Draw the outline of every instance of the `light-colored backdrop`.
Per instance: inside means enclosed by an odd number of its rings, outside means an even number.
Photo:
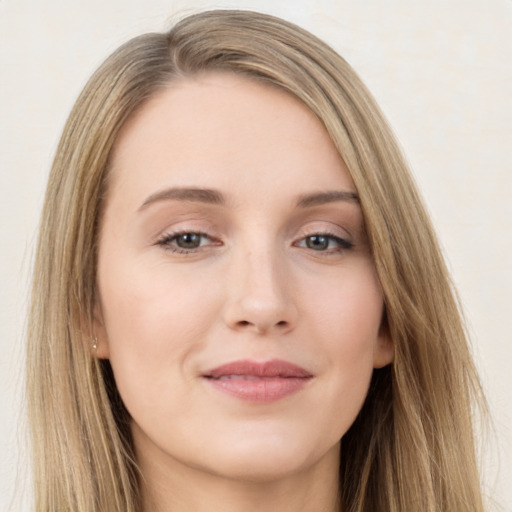
[[[435,222],[466,311],[474,341],[474,351],[491,406],[497,439],[485,445],[486,491],[508,512],[512,511],[512,377],[512,182],[510,158],[512,115],[512,0],[329,0],[238,0],[217,2],[197,0],[86,0],[78,3],[61,0],[0,0],[0,465],[0,510],[29,511],[24,484],[30,468],[26,455],[22,402],[23,336],[27,291],[37,223],[48,170],[65,118],[86,79],[106,55],[131,36],[147,31],[164,30],[175,16],[203,8],[233,7],[266,11],[298,23],[329,42],[356,68],[380,102],[403,146]],[[16,486],[19,498],[11,500]]]

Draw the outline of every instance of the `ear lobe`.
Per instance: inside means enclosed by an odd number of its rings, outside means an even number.
[[[394,344],[390,334],[388,325],[385,315],[380,327],[375,347],[373,366],[375,368],[382,368],[393,362],[394,358]]]
[[[110,355],[109,350],[108,338],[107,336],[103,314],[98,299],[95,304],[93,312],[92,331],[92,337],[90,341],[90,349],[93,356],[99,359],[108,359]]]

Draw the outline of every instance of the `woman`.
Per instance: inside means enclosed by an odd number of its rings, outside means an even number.
[[[36,510],[113,511],[186,510],[483,511],[471,423],[471,405],[480,392],[450,281],[431,227],[397,145],[374,100],[345,61],[314,36],[282,20],[252,12],[214,11],[187,17],[165,34],[149,34],[130,41],[105,61],[86,86],[68,119],[50,176],[36,261],[29,338],[28,379],[36,480]]]

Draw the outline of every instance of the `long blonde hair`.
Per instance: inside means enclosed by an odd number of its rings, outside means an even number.
[[[109,57],[88,82],[69,116],[52,168],[43,211],[35,266],[28,336],[27,384],[34,458],[36,511],[113,512],[140,512],[140,482],[129,427],[129,418],[119,397],[108,361],[99,361],[91,355],[91,322],[95,302],[98,228],[108,186],[109,158],[118,133],[128,117],[156,92],[178,78],[215,70],[239,73],[283,89],[303,101],[323,123],[349,169],[359,194],[375,263],[385,296],[385,322],[395,346],[395,360],[391,366],[375,371],[368,396],[355,423],[341,441],[340,493],[344,512],[483,511],[472,424],[472,406],[481,399],[477,376],[469,353],[457,301],[434,234],[399,148],[375,101],[350,66],[328,46],[309,33],[283,20],[249,11],[210,11],[185,18],[165,34],[149,34],[134,38]]]

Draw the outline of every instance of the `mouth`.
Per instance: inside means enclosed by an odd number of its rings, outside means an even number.
[[[311,373],[301,367],[286,361],[276,359],[264,362],[245,360],[232,362],[207,371],[202,376],[214,389],[245,401],[264,403],[272,402],[299,392],[314,377]]]

